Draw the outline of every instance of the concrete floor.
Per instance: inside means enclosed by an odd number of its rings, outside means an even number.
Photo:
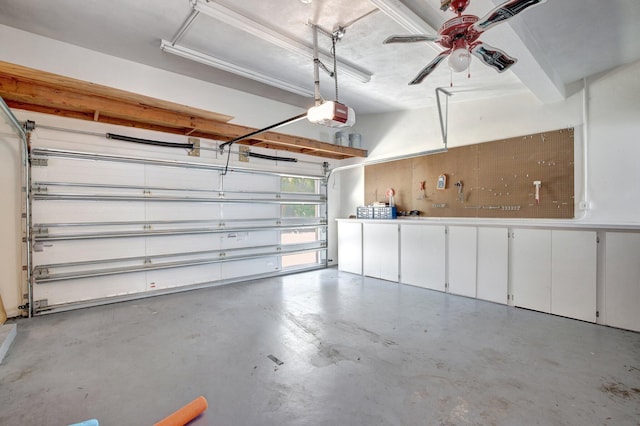
[[[0,425],[63,425],[97,417],[101,426],[151,425],[201,394],[208,398],[209,409],[192,425],[640,425],[640,334],[349,274],[329,269],[297,275],[219,287],[17,321],[19,334],[0,369]],[[285,363],[278,365],[267,356],[272,355]]]

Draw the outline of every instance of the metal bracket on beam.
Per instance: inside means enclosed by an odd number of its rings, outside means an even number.
[[[190,137],[188,138],[189,144],[193,144],[193,147],[188,153],[189,156],[200,157],[200,139],[198,138]]]
[[[250,147],[246,146],[240,146],[239,149],[239,158],[238,156],[239,161],[244,162],[249,162],[250,152]]]

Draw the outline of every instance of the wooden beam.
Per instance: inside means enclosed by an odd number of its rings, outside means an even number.
[[[27,68],[0,61],[0,94],[10,107],[111,124],[154,130],[168,133],[194,136],[223,141],[227,141],[253,132],[258,129],[226,122],[231,117],[155,99],[127,92]],[[322,142],[312,139],[272,132],[264,132],[240,143],[287,151],[338,159],[357,157],[366,157],[366,151]]]
[[[228,122],[234,117],[218,113],[183,105],[146,96],[93,83],[62,76],[55,74],[18,65],[0,61],[0,73],[9,76],[20,76],[21,80],[35,82],[52,87],[63,89],[64,88],[80,93],[87,93],[106,98],[110,98],[117,101],[131,103],[156,108],[173,111],[177,113],[189,115],[196,115],[211,120]]]

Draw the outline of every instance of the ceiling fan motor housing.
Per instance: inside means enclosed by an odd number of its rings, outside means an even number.
[[[471,26],[478,21],[479,17],[472,15],[460,15],[445,22],[439,30],[438,33],[442,36],[438,42],[442,46],[447,49],[468,47],[472,43],[478,38],[480,34],[472,29]]]

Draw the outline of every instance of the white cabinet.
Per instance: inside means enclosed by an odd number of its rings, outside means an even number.
[[[516,229],[514,233],[511,265],[514,300],[516,306],[593,322],[596,320],[596,292],[597,234],[593,231],[575,231],[528,229]]]
[[[604,275],[605,283],[604,302],[605,310],[605,324],[636,331],[640,331],[640,233],[606,232],[606,238],[605,271]]]
[[[513,292],[515,306],[551,313],[551,231],[535,229],[514,229],[511,257]]]
[[[508,283],[509,255],[508,251],[509,245],[507,228],[493,228],[479,227],[477,239],[478,239],[477,276],[477,298],[503,304],[508,304]]]
[[[391,281],[398,281],[399,269],[399,253],[398,230],[399,225],[394,223],[363,223],[363,273],[364,275]]]
[[[455,294],[470,297],[476,297],[477,257],[477,227],[469,227],[451,226],[448,231],[449,239],[448,250],[449,280],[449,292]]]
[[[362,224],[351,222],[338,222],[338,270],[357,274],[362,274]]]
[[[596,322],[596,296],[597,234],[593,231],[574,231],[552,230],[552,260],[551,313],[559,315],[592,322]]]
[[[445,291],[446,269],[445,261],[446,247],[445,226],[402,224],[400,236],[401,245],[400,280],[403,283],[441,291]]]

